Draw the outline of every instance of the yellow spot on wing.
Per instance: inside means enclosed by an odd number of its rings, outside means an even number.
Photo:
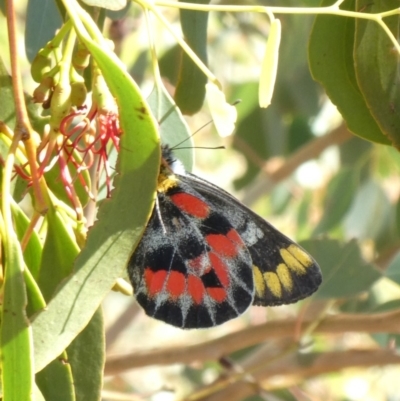
[[[307,253],[297,246],[293,244],[286,249],[305,267],[309,267],[313,264],[313,260],[311,258]]]
[[[268,287],[273,295],[278,298],[281,298],[282,294],[282,290],[280,281],[278,277],[275,273],[271,272],[267,272],[263,275],[264,277]]]
[[[266,286],[265,281],[263,275],[260,270],[257,266],[253,265],[253,273],[255,289],[256,293],[260,298],[264,296]]]
[[[281,283],[286,290],[290,292],[291,291],[293,287],[293,283],[292,279],[291,274],[288,268],[285,264],[282,263],[278,265],[277,270],[277,275]]]
[[[292,245],[287,249],[280,249],[280,253],[283,260],[289,269],[300,275],[306,274],[306,270],[305,266],[289,251],[289,249],[294,246]]]

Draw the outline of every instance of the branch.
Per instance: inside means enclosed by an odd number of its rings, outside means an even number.
[[[255,369],[254,364],[246,367],[241,375],[223,373],[221,378],[186,397],[184,401],[218,401],[222,400],[237,401],[242,400],[252,395],[287,387],[295,385],[309,377],[339,371],[346,368],[358,367],[382,366],[400,363],[400,357],[392,350],[362,350],[336,351],[320,353],[308,353],[304,355],[297,353],[292,353],[280,359],[275,363],[270,363],[264,356],[264,367],[258,368],[256,373],[250,374],[246,373]]]
[[[286,160],[274,157],[266,161],[259,156],[252,147],[239,137],[235,135],[234,140],[234,145],[240,148],[244,155],[260,168],[262,176],[246,189],[246,193],[242,200],[244,204],[252,204],[260,195],[272,190],[274,186],[288,177],[300,166],[305,162],[316,158],[326,149],[332,146],[342,144],[354,136],[343,123],[342,125],[325,135],[314,139],[303,146],[289,156]]]
[[[249,327],[243,330],[204,343],[161,349],[138,351],[131,352],[130,354],[118,355],[108,357],[105,367],[105,374],[111,375],[125,370],[152,365],[168,365],[178,363],[188,364],[197,361],[215,360],[240,349],[264,342],[270,339],[293,338],[299,326],[298,319],[289,319],[282,321],[276,321],[256,326]],[[325,318],[315,329],[314,334],[339,334],[347,332],[384,333],[400,333],[400,309],[390,312],[362,315],[344,314]],[[313,323],[313,318],[306,318],[301,322],[300,326],[302,332]]]

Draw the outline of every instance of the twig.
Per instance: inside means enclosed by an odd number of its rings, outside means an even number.
[[[359,367],[382,366],[400,363],[400,356],[396,354],[393,350],[385,349],[383,350],[348,350],[344,352],[335,351],[322,353],[307,353],[303,358],[297,353],[293,353],[284,357],[275,363],[267,365],[264,369],[260,369],[252,375],[257,384],[245,380],[235,381],[226,376],[209,385],[204,387],[185,398],[185,401],[215,401],[224,400],[235,401],[242,400],[253,394],[257,394],[260,390],[267,391],[292,386],[300,382],[306,378],[337,371],[343,369],[353,367]],[[224,382],[229,384],[219,391],[213,391],[220,387],[219,382]],[[247,366],[246,370],[252,370],[252,366]]]
[[[300,166],[305,162],[316,158],[327,148],[334,145],[340,145],[353,137],[344,124],[340,126],[324,136],[318,137],[301,147],[285,160],[274,158],[267,161],[263,159],[243,140],[239,137],[235,136],[234,141],[235,146],[241,149],[244,155],[259,167],[264,177],[260,185],[262,193],[271,191],[275,185],[288,177]],[[247,189],[247,193],[246,198],[254,200],[256,197],[257,188]],[[243,199],[245,204],[250,202]]]
[[[178,363],[188,364],[197,361],[215,360],[240,349],[260,343],[270,339],[293,337],[298,322],[296,318],[283,321],[275,321],[257,326],[253,326],[208,342],[171,348],[152,350],[137,351],[122,355],[108,357],[105,367],[105,373],[109,375],[130,369],[153,365],[168,365]],[[400,309],[395,311],[366,315],[359,315],[345,314],[328,317],[316,327],[314,333],[321,334],[339,334],[347,332],[386,333],[400,333]],[[313,322],[313,318],[305,318],[302,323],[302,329],[306,328]]]

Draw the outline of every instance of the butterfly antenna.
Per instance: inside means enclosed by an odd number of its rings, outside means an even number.
[[[209,121],[200,127],[193,133],[187,138],[186,138],[174,146],[174,149],[190,149],[194,147],[178,148],[179,146],[190,138],[191,138],[207,126],[213,122],[213,120],[211,120]],[[196,149],[225,149],[224,145],[219,147],[212,148],[204,147],[196,147]],[[240,103],[241,103],[241,99],[237,99],[231,104],[234,106],[235,106]]]
[[[178,148],[181,144],[185,142],[189,139],[191,138],[199,132],[208,125],[212,123],[214,121],[212,120],[209,121],[199,128],[193,133],[183,140],[175,145],[174,144],[174,149],[186,149],[184,148]]]
[[[184,149],[204,149],[211,150],[226,149],[225,146],[224,146],[220,145],[222,146],[210,147],[197,146],[191,147],[186,147],[174,148],[177,149],[181,150]]]

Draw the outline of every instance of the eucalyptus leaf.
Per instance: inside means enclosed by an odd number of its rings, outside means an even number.
[[[335,240],[321,239],[323,240],[312,240],[302,241],[301,244],[318,262],[321,268],[323,279],[322,283],[315,295],[319,299],[331,298],[338,298],[351,297],[369,289],[382,275],[380,271],[370,264],[363,260],[357,243],[353,240],[345,244],[342,244]]]
[[[159,124],[159,132],[161,137],[162,143],[172,148],[177,147],[174,151],[174,155],[182,162],[186,170],[190,172],[192,171],[194,162],[193,141],[189,128],[178,107],[168,93],[163,85],[156,85],[147,100],[152,112]],[[186,148],[181,150],[180,147]]]
[[[75,338],[68,348],[68,360],[72,370],[75,392],[77,401],[99,401],[101,398],[101,393],[103,381],[103,374],[105,358],[105,342],[103,320],[101,308],[99,308],[83,331]]]
[[[30,400],[33,389],[33,367],[32,332],[26,316],[25,309],[27,301],[23,276],[23,270],[25,269],[22,252],[16,234],[12,231],[8,230],[5,237],[2,238],[3,244],[4,268],[5,274],[3,288],[3,298],[1,312],[2,314],[0,334],[2,365],[2,387],[4,400]]]
[[[325,197],[323,210],[324,212],[322,217],[318,224],[313,231],[313,236],[323,233],[340,224],[342,220],[348,211],[352,203],[353,198],[356,192],[357,185],[356,178],[356,172],[354,169],[344,168],[334,177],[332,179],[328,185],[326,197]]]
[[[199,68],[185,51],[181,50],[181,59],[178,82],[176,88],[174,98],[176,102],[183,114],[192,115],[199,111],[203,104],[206,92],[205,88],[208,78]],[[207,66],[207,40],[208,12],[179,9],[182,30],[186,42],[203,63]],[[193,0],[192,3],[203,4],[208,4],[210,0]]]
[[[26,55],[31,63],[39,50],[46,45],[46,43],[52,39],[57,31],[62,25],[62,20],[55,1],[51,0],[29,0],[28,3],[26,15],[27,16],[25,30],[25,43]]]
[[[79,252],[79,248],[76,243],[74,235],[72,231],[65,222],[58,211],[51,206],[46,214],[47,222],[47,231],[46,238],[44,243],[38,282],[43,295],[48,302],[56,288],[62,280],[66,278],[72,271],[74,261]]]
[[[352,203],[344,222],[344,226],[347,238],[376,239],[387,230],[392,221],[391,207],[390,202],[383,188],[376,182],[372,180],[368,180],[361,186],[356,194],[352,199]]]
[[[400,147],[400,94],[398,88],[400,84],[398,55],[386,32],[375,22],[356,18],[355,23],[354,62],[357,82],[369,110],[382,131],[398,150]],[[396,0],[376,0],[368,6],[368,13],[377,13],[396,9],[399,5]],[[384,19],[385,23],[394,36],[398,39],[400,18],[397,14]],[[364,7],[364,1],[356,1],[357,7]]]
[[[85,36],[81,36],[84,43],[93,56],[118,104],[119,108],[120,125],[123,132],[121,139],[121,149],[116,169],[119,173],[115,178],[111,199],[104,200],[99,209],[97,222],[90,230],[86,245],[76,260],[74,272],[64,283],[49,303],[46,310],[40,312],[33,321],[32,326],[34,335],[36,372],[40,370],[63,351],[89,322],[104,297],[111,289],[117,278],[121,276],[132,253],[142,234],[152,209],[160,161],[160,146],[155,121],[138,87],[129,76],[119,59],[107,49],[90,40]],[[78,23],[76,16],[71,14],[74,23]]]
[[[67,356],[65,352],[63,355],[55,359],[41,371],[36,374],[36,383],[40,390],[46,401],[75,401],[75,394],[72,373],[70,364],[67,361]]]
[[[355,19],[324,15],[318,15],[315,20],[309,43],[309,61],[312,77],[323,85],[331,101],[335,104],[345,120],[350,131],[363,138],[377,143],[390,144],[389,140],[382,132],[366,103],[357,81],[355,70],[355,62],[353,54],[354,48],[354,39],[356,24]],[[346,0],[341,5],[341,9],[355,11],[355,0]],[[373,76],[378,71],[369,68],[369,80],[374,81]],[[321,6],[331,5],[331,0],[323,0]],[[376,23],[370,22],[379,29]]]

